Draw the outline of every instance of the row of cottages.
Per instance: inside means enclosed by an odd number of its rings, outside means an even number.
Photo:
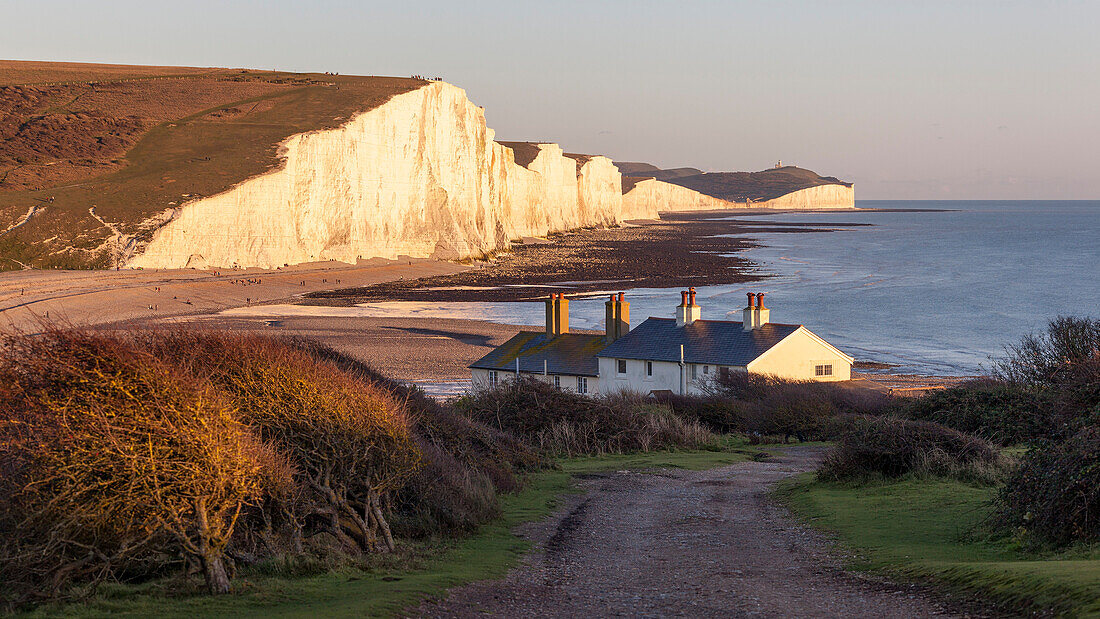
[[[793,380],[849,381],[853,359],[802,325],[770,323],[770,310],[763,305],[764,294],[748,293],[748,304],[742,311],[742,322],[702,319],[694,288],[683,292],[674,318],[651,317],[630,330],[629,307],[622,292],[605,302],[606,322],[605,333],[569,333],[569,301],[564,294],[552,294],[546,301],[546,330],[521,332],[470,366],[474,388],[488,388],[519,375],[533,376],[562,388],[585,394],[618,392],[700,394],[708,381],[720,373],[733,371],[766,374]]]

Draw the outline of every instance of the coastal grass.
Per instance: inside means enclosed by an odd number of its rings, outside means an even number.
[[[198,582],[175,577],[137,585],[108,584],[101,586],[94,596],[80,603],[42,605],[28,615],[33,616],[141,616],[190,617],[250,615],[262,613],[270,617],[299,616],[367,616],[392,615],[417,604],[421,600],[442,596],[447,589],[471,582],[502,577],[532,546],[511,532],[518,525],[547,517],[559,504],[562,497],[574,491],[572,477],[611,470],[642,470],[668,468],[699,470],[752,460],[763,446],[747,446],[740,438],[724,437],[722,446],[706,450],[681,450],[559,459],[560,467],[531,474],[523,491],[501,496],[502,516],[465,537],[402,542],[396,553],[369,557],[363,564],[296,576],[296,567],[267,563],[244,570],[234,578],[232,593],[219,596],[204,595]]]
[[[1010,538],[991,536],[985,525],[991,513],[996,487],[974,485],[955,480],[909,478],[898,481],[873,481],[857,485],[819,481],[810,473],[781,483],[774,494],[798,516],[816,528],[835,533],[841,542],[854,551],[849,568],[883,574],[896,579],[935,583],[953,592],[985,598],[1012,612],[1055,614],[1074,616],[1100,616],[1100,548],[1077,547],[1059,552],[1042,553],[1025,550]]]

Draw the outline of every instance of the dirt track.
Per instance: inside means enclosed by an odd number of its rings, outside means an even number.
[[[436,617],[488,615],[509,617],[532,616],[575,617],[606,616],[738,616],[907,617],[952,614],[950,610],[919,590],[864,580],[842,571],[823,537],[793,523],[765,495],[776,480],[813,468],[821,449],[796,447],[767,462],[738,464],[707,471],[612,472],[580,480],[584,494],[571,497],[566,506],[549,520],[526,527],[521,533],[536,542],[536,551],[502,580],[482,582],[454,589],[444,600],[419,607],[413,615]]]

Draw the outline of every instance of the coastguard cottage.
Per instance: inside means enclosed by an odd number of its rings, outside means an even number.
[[[562,294],[553,294],[546,302],[546,329],[542,332],[522,332],[470,366],[474,388],[493,387],[501,381],[523,375],[534,376],[563,388],[589,394],[628,391],[643,393],[668,392],[680,394],[701,394],[707,382],[724,372],[749,372],[796,380],[849,381],[853,359],[800,324],[770,323],[770,310],[763,305],[764,294],[748,293],[748,304],[742,311],[742,321],[704,320],[693,288],[683,292],[674,318],[649,318],[631,331],[629,323],[629,305],[621,293],[605,302],[606,329],[604,334],[568,333],[568,299]]]

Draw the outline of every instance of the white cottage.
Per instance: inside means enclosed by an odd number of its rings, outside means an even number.
[[[701,309],[695,302],[695,290],[682,291],[675,318],[649,318],[631,331],[629,324],[629,306],[622,293],[606,302],[606,334],[572,334],[568,332],[568,299],[562,294],[547,299],[547,327],[545,332],[522,332],[470,366],[475,387],[495,386],[502,379],[527,374],[582,393],[610,393],[618,391],[700,394],[705,383],[721,372],[749,372],[796,380],[849,381],[853,359],[801,325],[770,323],[770,310],[763,305],[764,294],[749,293],[742,322],[701,319]]]

